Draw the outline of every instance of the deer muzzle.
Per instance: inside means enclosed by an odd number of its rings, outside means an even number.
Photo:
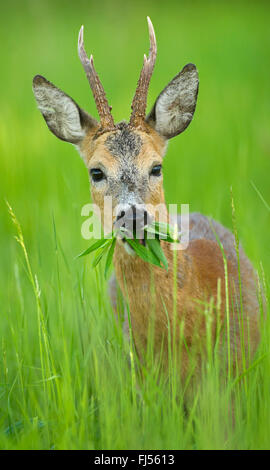
[[[114,225],[114,229],[117,230],[120,236],[123,240],[126,238],[135,238],[139,240],[143,240],[145,235],[144,234],[144,228],[152,222],[153,218],[147,211],[143,205],[127,205],[119,208]]]

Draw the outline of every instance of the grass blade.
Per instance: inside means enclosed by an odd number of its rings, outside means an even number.
[[[252,181],[251,180],[251,184],[254,189],[261,200],[269,212],[270,212],[270,208],[269,204],[268,204],[259,190],[256,186],[254,182]]]
[[[116,238],[114,238],[112,242],[109,250],[107,256],[106,260],[105,269],[104,276],[105,274],[105,279],[107,279],[108,274],[110,266],[111,266],[114,250],[116,242]]]
[[[127,243],[131,246],[137,255],[146,262],[148,262],[154,265],[158,266],[162,268],[162,267],[159,260],[152,251],[148,250],[147,248],[140,244],[136,241],[132,239],[126,239]]]
[[[111,242],[111,239],[107,239],[101,238],[103,239],[98,240],[94,243],[88,248],[78,255],[75,257],[78,258],[84,256],[91,253],[99,248],[104,247],[102,246],[106,245]]]
[[[155,234],[156,238],[165,240],[166,241],[170,243],[174,243],[178,241],[174,238],[172,234],[174,233],[172,227],[168,225],[169,224],[155,222],[155,223],[145,228],[145,231],[150,234]]]
[[[168,262],[160,244],[159,240],[155,239],[147,239],[146,242],[152,252],[156,257],[163,265],[166,270],[167,272],[168,270]]]
[[[94,268],[95,268],[105,254],[106,252],[113,240],[109,240],[110,243],[108,243],[100,248],[97,252],[96,256],[93,261],[92,266]]]

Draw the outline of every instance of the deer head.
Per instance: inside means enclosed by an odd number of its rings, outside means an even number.
[[[39,108],[50,130],[59,138],[75,145],[83,158],[90,175],[92,199],[99,206],[104,221],[104,196],[111,196],[114,213],[114,220],[125,215],[128,208],[140,208],[134,215],[135,219],[143,219],[147,214],[145,207],[153,207],[164,202],[162,174],[162,161],[165,153],[167,141],[185,130],[192,120],[195,109],[198,89],[198,74],[195,65],[189,63],[175,76],[159,95],[150,113],[146,117],[147,94],[155,63],[157,50],[154,30],[151,21],[147,17],[150,40],[149,58],[145,56],[136,91],[132,103],[132,111],[129,123],[123,122],[115,125],[104,89],[96,72],[92,55],[89,59],[85,51],[83,39],[83,26],[79,32],[78,48],[79,56],[89,82],[100,118],[99,122],[78,106],[74,100],[39,74],[33,78],[33,90]]]

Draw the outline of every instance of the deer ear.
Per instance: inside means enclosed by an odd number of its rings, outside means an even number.
[[[146,118],[146,121],[160,134],[167,139],[169,139],[183,132],[190,123],[193,117],[195,110],[197,98],[199,81],[196,66],[192,64],[187,64],[182,70],[163,90],[158,97],[150,113]]]
[[[49,129],[60,139],[77,145],[84,137],[88,128],[98,127],[98,122],[76,104],[74,100],[43,77],[38,75],[33,78],[33,91],[39,108],[46,122]]]

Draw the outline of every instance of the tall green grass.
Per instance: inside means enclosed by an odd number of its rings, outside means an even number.
[[[0,283],[0,448],[63,449],[140,449],[227,449],[270,448],[270,388],[269,320],[263,323],[261,343],[256,355],[243,375],[226,376],[226,384],[219,374],[221,360],[214,345],[209,340],[203,378],[185,407],[189,384],[180,384],[176,356],[169,360],[169,380],[158,375],[159,364],[150,347],[143,373],[139,375],[135,351],[125,339],[111,309],[102,269],[91,270],[89,261],[73,258],[90,243],[81,239],[81,208],[89,199],[87,172],[72,146],[60,142],[49,133],[36,108],[31,89],[31,79],[38,72],[62,88],[96,117],[93,100],[76,52],[77,33],[83,22],[87,50],[93,54],[116,119],[127,118],[143,55],[148,49],[146,15],[150,16],[156,29],[158,44],[158,59],[150,90],[149,105],[172,77],[188,62],[195,62],[200,72],[200,90],[195,118],[188,130],[170,143],[164,165],[165,190],[168,203],[189,203],[191,209],[210,215],[237,232],[246,252],[258,270],[268,299],[270,263],[269,237],[270,205],[269,68],[270,64],[268,27],[270,8],[267,2],[133,2],[64,2],[47,0],[6,3],[2,7],[0,35],[1,52],[0,181],[1,210],[0,214],[1,256]],[[236,225],[232,219],[230,189],[232,185],[236,210]],[[203,310],[210,325],[212,304]],[[7,208],[6,199],[16,215],[17,221]],[[234,417],[229,411],[233,399]]]

